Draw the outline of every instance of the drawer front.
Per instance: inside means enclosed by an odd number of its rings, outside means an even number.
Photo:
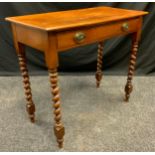
[[[139,18],[135,18],[137,19],[132,19],[115,22],[111,22],[111,23],[94,26],[79,28],[65,31],[57,32],[58,50],[64,50],[70,48],[88,44],[100,41],[119,35],[123,35],[137,31],[139,22]]]

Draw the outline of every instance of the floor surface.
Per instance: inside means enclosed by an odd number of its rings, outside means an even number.
[[[126,81],[126,76],[104,76],[102,82],[101,87],[97,89],[95,86],[95,82],[94,75],[89,75],[75,74],[73,75],[63,75],[59,76],[59,84],[61,91],[61,95],[63,119],[66,131],[64,147],[63,149],[58,149],[54,134],[53,133],[53,112],[51,99],[49,79],[48,76],[31,76],[31,82],[34,101],[36,105],[36,118],[37,120],[35,124],[30,123],[27,117],[27,114],[25,110],[25,100],[21,77],[0,77],[0,147],[0,151],[60,151],[155,151],[155,77],[134,77],[134,90],[131,96],[129,104],[123,101],[124,93],[124,88]]]

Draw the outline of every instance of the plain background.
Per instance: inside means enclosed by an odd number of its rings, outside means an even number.
[[[154,53],[155,45],[155,3],[145,2],[142,3],[138,2],[139,3],[131,2],[133,3],[125,2],[84,2],[86,3],[78,2],[74,3],[72,2],[68,3],[62,2],[49,2],[45,3],[41,2],[32,3],[26,2],[27,3],[10,2],[5,3],[0,3],[0,75],[19,75],[19,69],[18,62],[13,44],[12,34],[11,31],[10,24],[4,20],[5,17],[31,14],[48,12],[66,10],[85,8],[89,7],[104,6],[110,6],[118,8],[122,8],[136,10],[144,10],[149,12],[149,15],[144,17],[144,21],[141,41],[139,45],[138,59],[137,60],[136,71],[137,75],[154,75],[155,71],[155,51]],[[104,74],[119,75],[126,75],[128,69],[130,49],[131,47],[131,41],[130,36],[126,36],[109,39],[104,42],[104,49],[103,66]],[[96,70],[97,48],[97,44],[93,44],[87,46],[76,48],[60,53],[59,57],[60,61],[59,71],[64,72],[91,72]],[[28,47],[26,47],[26,51],[28,62],[28,67],[31,74],[36,75],[43,75],[47,74],[47,70],[44,59],[44,55],[36,50]]]

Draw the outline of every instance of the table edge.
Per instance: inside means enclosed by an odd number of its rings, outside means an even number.
[[[35,26],[28,24],[23,23],[19,21],[15,21],[15,20],[11,18],[13,17],[6,17],[5,20],[15,24],[21,25],[27,27],[41,30],[46,31],[57,31],[66,30],[72,28],[80,27],[91,26],[99,24],[105,24],[111,22],[119,21],[125,19],[130,19],[138,17],[141,17],[146,15],[150,13],[149,12],[143,11],[139,11],[139,14],[130,16],[128,17],[123,17],[125,18],[121,17],[116,19],[112,19],[107,21],[103,21],[95,22],[93,24],[93,22],[85,24],[81,23],[83,24],[80,24],[72,26],[73,25],[62,27],[57,28],[55,27],[44,28],[37,26]]]

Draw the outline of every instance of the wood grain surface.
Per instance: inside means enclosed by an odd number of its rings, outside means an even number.
[[[137,11],[122,9],[113,8],[109,7],[94,7],[96,8],[91,8],[74,10],[64,11],[54,12],[39,14],[30,15],[13,17],[6,18],[6,20],[16,23],[44,30],[49,31],[53,30],[57,30],[76,27],[82,26],[86,26],[94,24],[102,23],[119,20],[127,18],[130,18],[140,16],[147,14],[147,12],[141,11]]]

